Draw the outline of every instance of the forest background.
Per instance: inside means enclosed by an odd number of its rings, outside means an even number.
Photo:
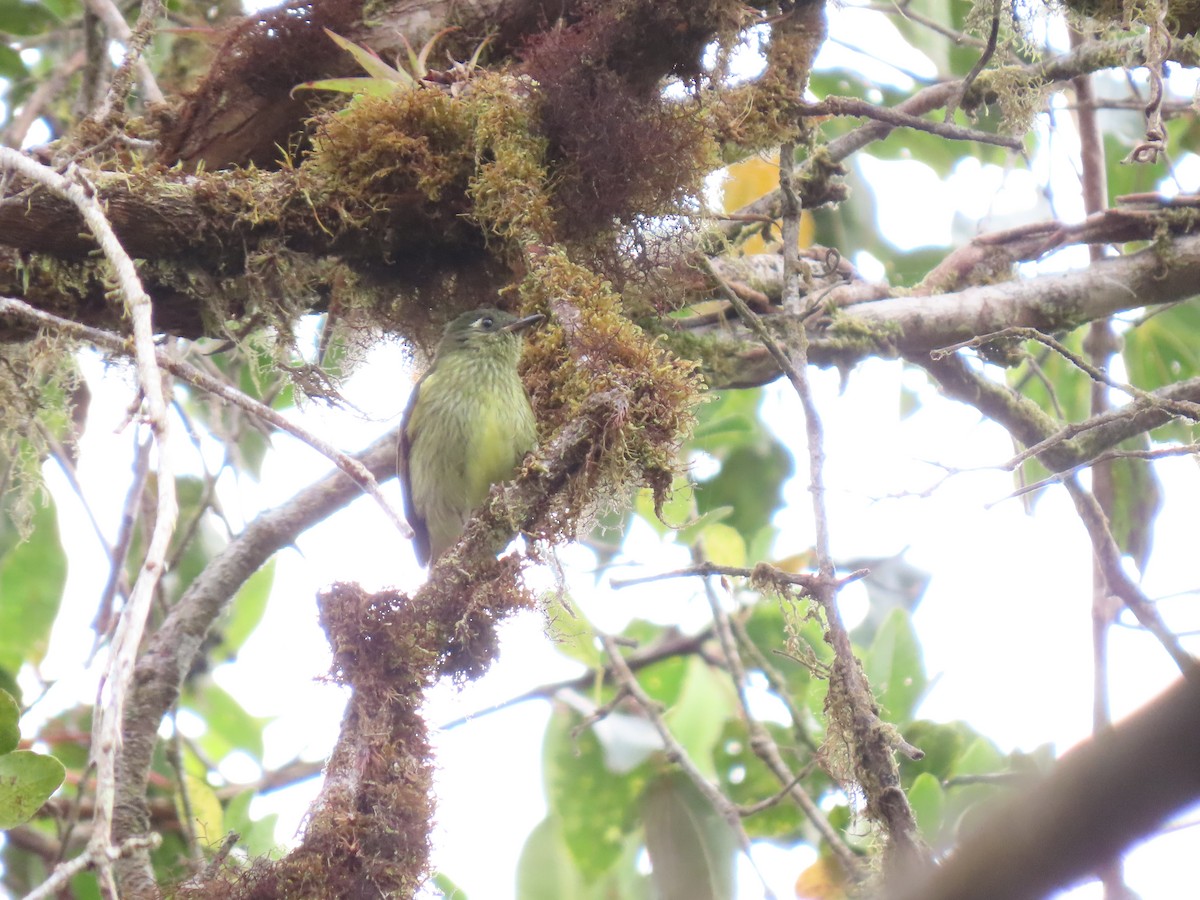
[[[1193,656],[1199,364],[1195,15],[1167,5],[1077,8],[936,2],[835,7],[819,3],[311,2],[250,13],[228,4],[57,1],[0,5],[6,146],[0,219],[0,475],[0,751],[3,888],[14,896],[740,896],[1035,896],[1082,881],[1079,896],[1172,896],[1191,870],[1200,714]],[[494,303],[547,314],[522,366],[542,426],[540,447],[426,580],[409,555],[394,481],[396,417],[443,324],[462,310]],[[497,561],[516,527],[525,540]]]

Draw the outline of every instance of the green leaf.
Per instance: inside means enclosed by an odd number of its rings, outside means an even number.
[[[20,709],[16,700],[6,691],[0,690],[0,755],[6,754],[16,749],[19,745],[20,735],[19,727]]]
[[[378,97],[387,96],[401,90],[402,86],[394,80],[360,76],[315,80],[299,83],[292,88],[292,93],[301,90],[326,91]]]
[[[722,506],[711,510],[699,516],[692,522],[677,531],[675,535],[675,542],[684,546],[688,546],[698,539],[709,526],[721,522],[732,514],[733,508],[729,506]]]
[[[688,658],[681,656],[673,656],[655,663],[637,672],[638,682],[650,697],[665,707],[670,707],[677,703],[686,682],[689,669]]]
[[[261,760],[263,751],[263,727],[271,720],[252,716],[230,694],[214,682],[209,680],[200,688],[190,690],[184,699],[183,704],[202,718],[208,728],[198,742],[209,757],[218,762],[234,750],[244,750],[256,760]]]
[[[747,725],[738,718],[729,718],[713,753],[722,792],[737,805],[750,806],[778,793],[783,786],[752,749]],[[769,838],[779,842],[794,843],[802,838],[802,828],[806,824],[802,813],[794,804],[783,802],[769,805],[743,820],[746,831],[752,839]],[[800,783],[811,796],[819,796],[831,785],[828,777],[816,766]],[[797,737],[787,729],[767,721],[764,726],[779,747],[789,747],[797,744]]]
[[[1149,317],[1125,334],[1122,356],[1131,383],[1144,390],[1153,390],[1176,382],[1193,378],[1200,374],[1200,297],[1169,308]]]
[[[202,776],[186,770],[183,774],[183,780],[187,791],[192,820],[192,829],[200,843],[208,845],[217,845],[225,835],[224,811],[214,789]],[[182,822],[184,816],[182,796],[176,792],[174,796],[177,814]],[[196,758],[192,755],[193,765]]]
[[[878,629],[895,608],[901,609],[911,613],[917,607],[931,581],[931,575],[907,562],[901,553],[891,557],[881,558],[857,558],[839,562],[839,568],[855,571],[865,568],[871,571],[860,581],[867,592],[869,605],[867,615],[861,623],[853,629],[852,638],[858,644],[870,644]]]
[[[59,25],[59,20],[45,5],[21,0],[0,0],[0,32],[15,36],[29,36],[41,34]]]
[[[771,436],[765,427],[760,429],[761,442],[754,445],[745,445],[723,452],[721,469],[716,476],[696,485],[696,506],[701,515],[723,507],[730,507],[733,511],[724,521],[737,530],[747,542],[753,540],[762,528],[769,525],[774,514],[783,504],[782,487],[794,471],[794,462],[790,452]]]
[[[226,805],[224,815],[225,824],[228,829],[241,835],[237,845],[245,849],[251,858],[268,855],[278,849],[278,845],[274,837],[278,814],[273,813],[258,819],[251,818],[250,805],[256,795],[254,791],[247,790],[236,795]]]
[[[603,654],[597,645],[594,627],[576,606],[572,605],[569,609],[556,594],[550,594],[545,611],[548,635],[557,649],[566,656],[579,662],[591,669],[598,669],[603,660]]]
[[[700,771],[707,777],[715,779],[716,773],[713,752],[719,741],[727,719],[732,715],[735,705],[728,679],[718,675],[698,656],[689,656],[686,679],[678,702],[663,715],[671,732]]]
[[[214,656],[215,660],[233,658],[260,622],[264,614],[273,584],[276,558],[272,557],[245,581],[231,602],[229,614],[221,629],[221,642],[219,651]]]
[[[549,816],[534,828],[525,842],[517,865],[517,896],[523,900],[574,900],[585,895],[586,887],[582,874],[575,865],[567,846],[559,824],[555,817]]]
[[[18,52],[5,44],[0,43],[0,76],[14,82],[29,77],[29,72]]]
[[[923,751],[924,755],[921,760],[913,760],[903,755],[899,755],[902,782],[906,787],[911,785],[917,776],[923,773],[930,773],[940,781],[947,779],[955,766],[963,749],[977,738],[978,734],[963,722],[937,723],[926,720],[918,720],[904,725],[903,736],[908,742]]]
[[[1131,557],[1140,571],[1144,572],[1151,553],[1154,526],[1163,502],[1162,490],[1155,469],[1149,460],[1133,458],[1118,458],[1109,462],[1113,487],[1113,506],[1110,516],[1111,531],[1121,551]],[[1119,444],[1120,449],[1146,449],[1149,441],[1144,434]]]
[[[587,882],[594,881],[613,866],[621,854],[625,838],[636,825],[636,803],[645,780],[644,767],[626,775],[615,775],[606,764],[603,749],[591,728],[576,736],[572,732],[581,720],[578,716],[559,706],[552,715],[546,731],[543,754],[547,801],[551,814],[557,819],[563,839],[575,866]]]
[[[747,558],[746,541],[740,533],[732,527],[715,521],[704,529],[701,535],[706,559],[719,566],[736,567],[745,567]]]
[[[27,540],[15,543],[0,558],[0,666],[15,673],[25,661],[39,662],[45,655],[53,622],[58,612],[66,577],[66,557],[59,538],[55,507],[51,501],[35,510],[32,521],[32,531]],[[0,530],[10,530],[9,522],[0,520]]]
[[[82,0],[43,0],[43,6],[60,21],[65,22],[75,17],[82,11],[83,5]]]
[[[1008,383],[1048,414],[1063,421],[1080,421],[1089,416],[1091,409],[1091,379],[1073,363],[1038,342],[1028,342],[1022,346],[1037,362],[1036,369],[1026,361],[1008,371]],[[1082,329],[1076,329],[1061,342],[1074,353],[1082,355]]]
[[[819,621],[794,613],[780,602],[764,601],[756,605],[745,626],[748,635],[759,652],[782,675],[789,694],[799,704],[806,699],[814,678],[811,668],[802,661],[809,658],[813,664],[826,663],[832,659],[832,650],[824,640],[823,627]]]
[[[938,779],[929,773],[921,773],[914,782],[907,795],[922,835],[931,840],[940,833],[943,823],[943,816],[945,808],[945,797],[943,789]]]
[[[20,703],[22,693],[12,672],[6,668],[0,666],[0,690],[3,690]]]
[[[888,721],[901,722],[909,720],[927,685],[927,681],[921,648],[907,612],[897,608],[890,613],[879,630],[864,660],[864,667],[878,701]]]
[[[9,829],[28,821],[63,782],[66,770],[61,763],[53,757],[26,750],[16,750],[0,757],[0,829]]]
[[[626,840],[619,861],[604,878],[589,883],[575,866],[565,843],[559,824],[553,816],[549,816],[534,828],[524,846],[517,867],[517,898],[524,900],[652,900],[649,879],[637,872],[640,843],[631,838]]]
[[[327,35],[340,47],[351,55],[364,71],[374,78],[392,81],[408,86],[416,86],[413,78],[406,72],[391,67],[372,51],[364,47],[360,46],[328,29],[323,29]]]
[[[901,15],[889,18],[912,47],[928,56],[934,62],[940,77],[963,77],[972,69],[982,52],[981,48],[949,40],[920,22]],[[959,0],[911,0],[905,8],[946,26],[956,32],[965,32],[967,15],[971,10],[973,5]]]
[[[439,872],[434,875],[431,881],[433,887],[437,889],[445,900],[468,900],[468,895],[443,872]]]
[[[680,772],[673,771],[654,780],[647,788],[642,803],[645,831],[646,848],[652,864],[652,878],[660,900],[730,900],[734,895],[734,867],[736,841],[730,828],[692,782]]]

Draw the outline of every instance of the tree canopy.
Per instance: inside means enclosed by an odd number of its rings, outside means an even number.
[[[580,672],[509,701],[552,700],[542,751],[548,815],[528,836],[516,870],[518,897],[734,897],[736,861],[764,842],[814,851],[794,887],[806,897],[1033,897],[1093,877],[1111,898],[1129,896],[1121,856],[1199,796],[1200,683],[1178,604],[1156,596],[1147,572],[1194,572],[1187,549],[1155,550],[1169,463],[1198,453],[1200,342],[1198,198],[1195,10],[1163,4],[912,2],[850,9],[915,63],[873,57],[829,35],[826,3],[729,0],[298,1],[249,14],[229,3],[37,0],[0,6],[0,74],[6,81],[0,164],[0,813],[2,882],[13,895],[346,898],[461,892],[430,864],[437,762],[423,705],[436,685],[483,679],[503,651],[503,625],[521,613],[543,616],[547,641]],[[827,426],[848,410],[821,370],[836,370],[844,387],[882,360],[902,418],[934,405],[1004,429],[1012,448],[989,460],[1028,508],[1066,497],[1090,546],[1092,683],[1092,739],[1067,752],[1009,753],[968,723],[926,719],[921,706],[933,684],[913,615],[937,575],[897,555],[861,560],[836,555],[840,482],[829,474]],[[320,406],[351,409],[346,386],[397,339],[420,366],[446,323],[467,309],[494,305],[547,319],[528,341],[521,372],[538,418],[539,444],[416,588],[375,590],[349,570],[336,584],[309,584],[347,705],[328,761],[265,765],[264,724],[212,676],[260,630],[281,561],[304,534],[368,494],[392,547],[412,534],[395,510],[396,431],[357,451],[306,413]],[[948,186],[1024,173],[1038,198],[1012,218],[959,213],[942,246],[920,245],[885,227],[882,161],[903,161]],[[65,698],[42,672],[72,568],[85,556],[61,520],[66,494],[76,494],[105,559],[90,579],[90,651],[77,667],[90,699]],[[1134,677],[1109,644],[1122,626],[1138,628],[1182,677],[1126,720],[1112,723],[1109,683]],[[327,457],[334,470],[240,520],[229,508],[273,464],[285,433]],[[100,509],[83,483],[91,402],[120,396],[128,449],[107,475],[119,498]],[[701,603],[703,623],[636,615],[614,630],[597,626],[604,599],[650,584]],[[324,773],[294,847],[277,848],[271,819],[250,815],[255,796]],[[903,497],[923,516],[972,472],[937,460],[940,475]],[[1061,602],[1030,572],[1027,602],[987,616],[1028,616],[1030,632],[1045,630],[1038,610]],[[239,783],[221,765],[234,753],[252,760],[259,777]],[[1055,678],[1052,634],[1035,660],[1011,658]],[[930,198],[907,211],[913,227],[950,209]],[[853,584],[868,608],[856,624],[839,602]],[[1172,468],[1171,491],[1200,488]]]

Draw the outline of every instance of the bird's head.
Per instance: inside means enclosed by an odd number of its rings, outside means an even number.
[[[520,353],[522,332],[543,320],[544,316],[537,314],[520,318],[498,309],[485,308],[470,311],[462,314],[448,324],[437,352],[439,358],[451,354],[466,353],[511,358],[514,365]]]

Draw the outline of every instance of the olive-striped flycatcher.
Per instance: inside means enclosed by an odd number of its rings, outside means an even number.
[[[522,332],[545,318],[539,314],[518,318],[501,310],[488,308],[466,312],[448,324],[431,366],[415,386],[402,419],[399,447],[399,473],[403,486],[406,517],[413,528],[417,559],[425,566],[457,542],[473,511],[484,501],[492,484],[510,479],[516,466],[536,442],[536,420],[517,368],[523,343]]]

